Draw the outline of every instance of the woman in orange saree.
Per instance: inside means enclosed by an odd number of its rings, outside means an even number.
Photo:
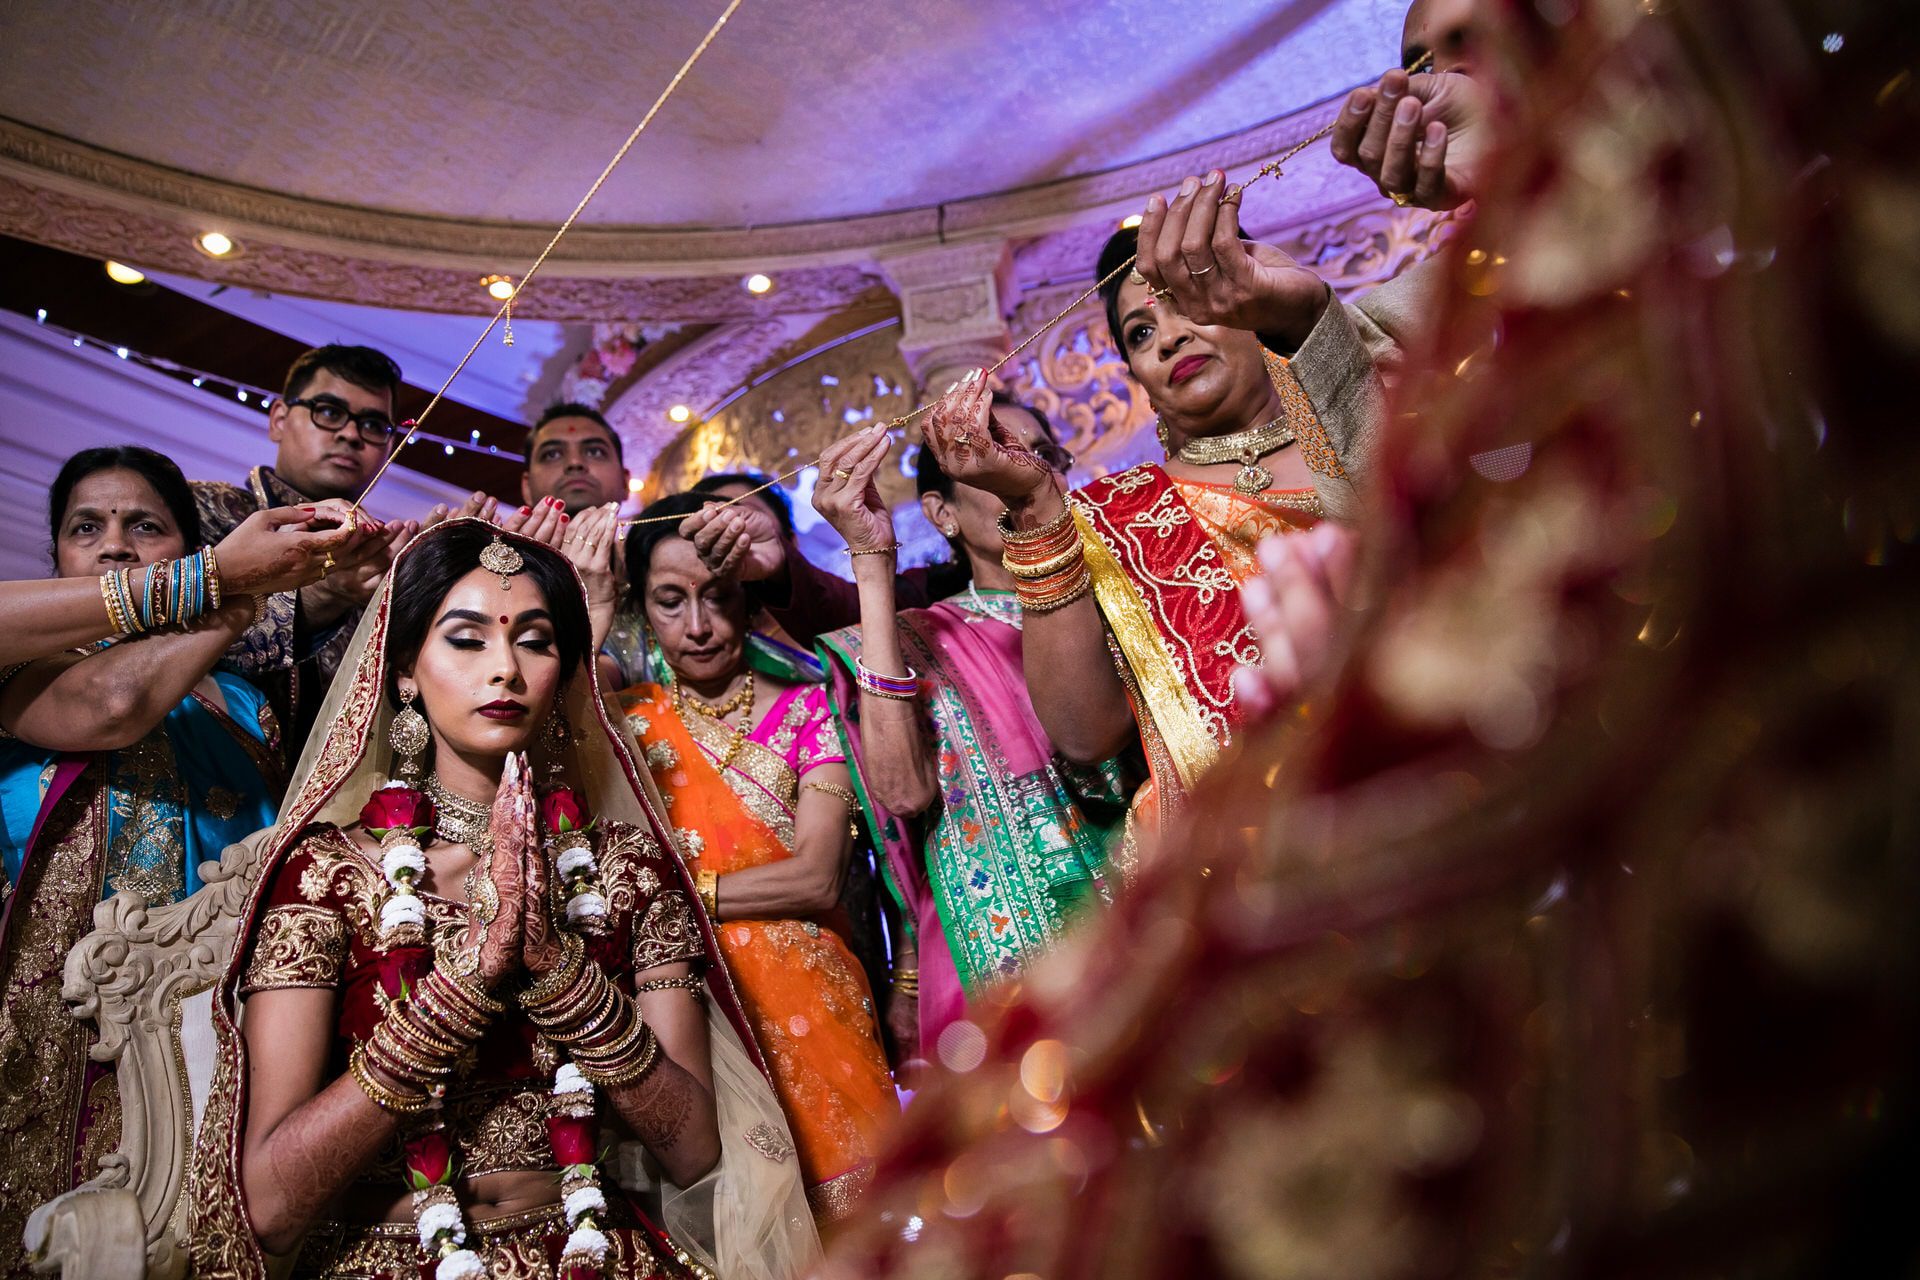
[[[851,779],[823,685],[784,685],[745,664],[750,607],[738,581],[708,571],[675,522],[638,523],[626,546],[629,573],[672,675],[671,685],[641,684],[626,691],[620,701],[669,810],[669,815],[793,1131],[810,1202],[823,1225],[847,1213],[871,1176],[873,1158],[898,1111],[870,987],[847,943],[847,921],[838,903],[851,852]],[[692,514],[704,499],[680,494],[651,505],[642,518]]]

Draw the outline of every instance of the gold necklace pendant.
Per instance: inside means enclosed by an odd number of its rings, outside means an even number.
[[[1241,469],[1233,481],[1233,487],[1236,492],[1249,496],[1256,496],[1262,493],[1273,484],[1272,472],[1257,464],[1257,460],[1243,456],[1241,460]]]
[[[1276,419],[1261,426],[1223,436],[1192,439],[1184,442],[1178,453],[1180,460],[1190,465],[1205,466],[1237,461],[1241,469],[1235,476],[1232,488],[1241,495],[1254,496],[1263,492],[1273,484],[1272,472],[1259,464],[1259,459],[1295,442],[1295,432],[1281,419]]]

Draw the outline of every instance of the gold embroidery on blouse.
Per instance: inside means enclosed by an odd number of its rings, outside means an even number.
[[[702,958],[704,954],[703,940],[694,922],[689,902],[683,892],[665,891],[655,897],[644,918],[635,927],[633,936],[634,966],[637,971],[680,960]]]
[[[332,988],[339,984],[348,952],[345,919],[328,908],[285,903],[268,909],[260,919],[255,947],[239,991],[242,995],[261,990],[289,988]]]

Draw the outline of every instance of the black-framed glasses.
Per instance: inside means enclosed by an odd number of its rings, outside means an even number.
[[[396,432],[396,426],[384,415],[373,413],[354,414],[346,403],[332,396],[322,395],[284,401],[288,406],[306,408],[315,426],[330,434],[338,434],[351,423],[361,441],[374,447],[385,447]]]

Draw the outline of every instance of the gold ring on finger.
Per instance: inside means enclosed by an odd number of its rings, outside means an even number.
[[[1397,207],[1407,207],[1412,203],[1409,194],[1398,192],[1394,192],[1389,194],[1392,201]]]
[[[1188,271],[1191,278],[1198,279],[1211,272],[1216,269],[1217,263],[1211,263],[1205,267],[1200,269],[1194,269],[1189,266]]]
[[[332,553],[326,553],[324,559],[322,567],[323,571],[323,576],[329,575],[333,572],[335,565],[335,561]]]
[[[844,480],[850,478],[852,474],[850,470],[843,468],[836,468],[832,474],[835,479]]]

